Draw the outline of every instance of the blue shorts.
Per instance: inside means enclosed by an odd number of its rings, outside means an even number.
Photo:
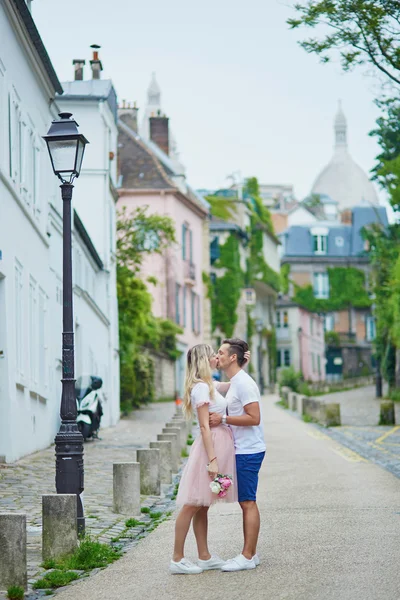
[[[256,501],[256,495],[257,491],[259,470],[265,456],[265,452],[262,452],[254,454],[236,454],[236,464],[238,488],[238,502],[252,501]]]

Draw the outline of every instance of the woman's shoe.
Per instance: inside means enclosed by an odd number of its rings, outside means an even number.
[[[202,573],[203,569],[197,565],[194,564],[185,558],[183,558],[178,562],[174,562],[176,561],[171,560],[170,567],[170,572],[173,574],[198,574]]]
[[[209,560],[203,560],[199,559],[198,562],[199,565],[202,570],[214,570],[221,569],[221,567],[227,562],[218,557],[219,556],[213,555],[215,556],[211,556]]]

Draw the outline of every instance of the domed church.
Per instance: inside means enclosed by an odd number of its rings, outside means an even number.
[[[335,118],[334,125],[335,142],[333,155],[329,163],[323,169],[317,177],[312,187],[311,194],[315,194],[328,196],[338,204],[338,208],[340,212],[347,209],[351,209],[355,206],[363,204],[374,205],[378,205],[379,202],[377,194],[373,184],[363,170],[353,159],[348,149],[347,138],[347,121],[341,106],[341,102],[339,102],[339,107]]]

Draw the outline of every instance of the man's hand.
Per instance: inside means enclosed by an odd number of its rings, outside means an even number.
[[[221,424],[222,420],[222,416],[220,414],[216,413],[211,413],[209,417],[209,421],[210,427],[215,427]]]

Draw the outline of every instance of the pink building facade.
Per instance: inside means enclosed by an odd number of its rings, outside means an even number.
[[[158,133],[158,144],[142,139],[134,129],[134,125],[127,111],[121,111],[119,125],[119,151],[120,181],[118,209],[126,208],[128,212],[132,212],[138,207],[148,206],[148,212],[168,216],[174,221],[177,242],[161,254],[153,254],[144,261],[142,269],[143,279],[156,278],[157,284],[148,283],[153,299],[153,312],[156,316],[172,320],[182,328],[183,332],[179,337],[178,349],[183,353],[176,365],[176,390],[182,395],[187,350],[192,346],[210,338],[209,325],[209,318],[205,311],[205,290],[202,273],[209,260],[204,242],[204,230],[208,217],[208,205],[186,183],[178,168],[165,151],[168,147],[168,119],[161,117],[150,119],[159,121],[153,127]],[[166,140],[163,144],[163,131],[167,136]]]
[[[282,368],[292,366],[297,371],[301,372],[305,380],[315,382],[324,381],[326,377],[325,364],[324,320],[322,316],[310,312],[289,300],[282,299],[277,301],[276,310],[277,358],[277,365],[278,371]]]

